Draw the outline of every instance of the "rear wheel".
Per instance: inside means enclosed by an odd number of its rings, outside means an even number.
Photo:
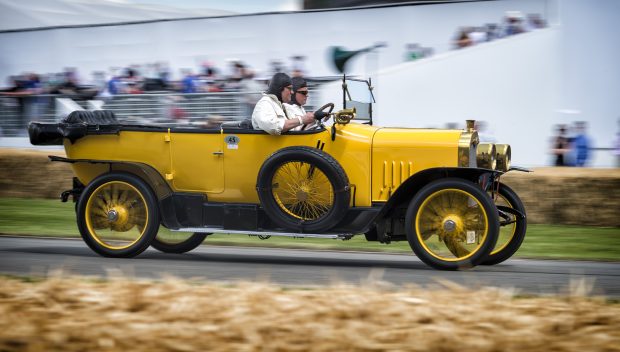
[[[144,251],[150,244],[157,234],[159,226],[159,213],[157,201],[149,186],[137,176],[126,173],[109,173],[98,177],[89,184],[81,195],[77,210],[77,221],[80,234],[87,245],[100,255],[110,257],[133,257]]]
[[[490,198],[474,183],[460,179],[443,179],[430,183],[418,192],[412,200],[407,210],[405,221],[408,241],[413,251],[423,262],[437,269],[454,270],[469,268],[481,263],[492,250],[497,240],[499,223],[497,211]]]
[[[164,234],[160,234],[152,241],[151,246],[160,251],[166,253],[175,253],[179,254],[188,252],[196,248],[204,241],[208,234],[206,233],[189,233],[177,232],[179,233]]]
[[[502,262],[513,256],[520,247],[525,237],[527,225],[525,209],[517,194],[507,185],[500,183],[498,192],[496,194],[495,203],[500,213],[500,228],[498,240],[495,247],[488,257],[481,262],[481,265],[494,265]],[[516,210],[518,214],[509,212],[510,208]],[[502,207],[508,208],[503,210]],[[519,214],[523,215],[522,218]]]

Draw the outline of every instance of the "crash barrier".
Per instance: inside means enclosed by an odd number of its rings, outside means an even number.
[[[74,100],[75,96],[61,95],[35,95],[19,98],[0,95],[0,136],[27,136],[27,124],[33,121],[54,123],[58,122],[72,110],[67,110],[69,105],[65,99],[71,99],[82,109],[89,110],[100,108],[113,111],[121,123],[136,124],[152,124],[168,126],[179,125],[191,125],[202,126],[221,122],[246,119],[250,117],[255,104],[261,96],[260,92],[225,91],[221,92],[183,94],[167,92],[144,94],[136,94],[116,95],[101,99],[103,105],[91,100]],[[310,104],[305,106],[307,111],[312,111],[315,107]]]
[[[620,207],[620,169],[562,168],[540,168],[531,173],[509,172],[500,179],[512,188],[524,201],[529,223],[582,225],[620,227],[620,218],[617,211]],[[52,154],[64,156],[64,151],[60,150],[50,152],[9,149],[0,149],[0,197],[39,198],[59,199],[60,192],[72,188],[72,173],[70,164],[49,162],[47,155]]]
[[[258,100],[260,93],[225,92],[211,93],[177,94],[169,93],[116,95],[102,100],[104,109],[113,111],[122,123],[170,125],[177,124],[196,124],[205,123],[208,119],[229,120],[245,117],[248,113],[244,103],[253,99]],[[27,124],[32,121],[47,122],[58,122],[65,114],[58,110],[66,110],[68,103],[61,99],[71,99],[71,96],[53,95],[36,95],[22,98],[20,102],[17,98],[4,97],[0,98],[0,114],[2,118],[0,127],[4,136],[18,136],[25,135]],[[86,110],[92,109],[93,103],[83,100],[72,100],[80,107]]]

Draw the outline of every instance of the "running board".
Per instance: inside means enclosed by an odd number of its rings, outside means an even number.
[[[296,233],[267,231],[233,230],[229,230],[220,228],[198,227],[190,227],[188,228],[171,229],[172,232],[188,232],[209,233],[213,234],[217,233],[222,234],[237,234],[252,235],[277,236],[299,238],[317,238],[338,239],[347,240],[352,238],[355,234],[347,233],[327,233],[323,234],[301,233]]]

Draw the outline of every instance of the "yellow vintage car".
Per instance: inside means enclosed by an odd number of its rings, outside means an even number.
[[[89,247],[100,255],[112,257],[134,257],[152,245],[163,252],[182,253],[194,249],[211,233],[249,234],[264,238],[280,236],[348,239],[363,234],[367,240],[387,243],[407,240],[418,258],[434,268],[452,270],[502,262],[516,252],[525,236],[526,220],[524,207],[515,192],[499,181],[503,173],[516,168],[510,166],[511,151],[508,145],[480,144],[471,120],[464,130],[385,128],[372,125],[372,95],[368,81],[343,79],[343,110],[333,113],[334,104],[326,104],[316,116],[328,116],[313,129],[275,136],[253,129],[246,121],[223,124],[213,128],[142,126],[121,124],[110,111],[75,111],[59,124],[30,123],[29,132],[32,144],[64,144],[67,158],[50,156],[50,160],[71,163],[75,175],[74,188],[63,193],[63,202],[72,196],[76,204],[78,229]],[[161,225],[180,235],[173,239],[157,236]],[[331,118],[331,127],[322,122]],[[354,96],[361,90],[362,98]]]

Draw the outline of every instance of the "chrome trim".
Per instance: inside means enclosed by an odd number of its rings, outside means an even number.
[[[511,165],[511,148],[509,144],[495,144],[496,150],[497,170],[505,172],[510,170]]]
[[[480,167],[488,169],[495,170],[497,166],[496,153],[496,148],[494,144],[490,143],[479,143],[476,154],[477,163],[478,167]]]
[[[476,167],[476,147],[479,142],[478,132],[472,130],[468,130],[461,133],[458,144],[458,167]]]

